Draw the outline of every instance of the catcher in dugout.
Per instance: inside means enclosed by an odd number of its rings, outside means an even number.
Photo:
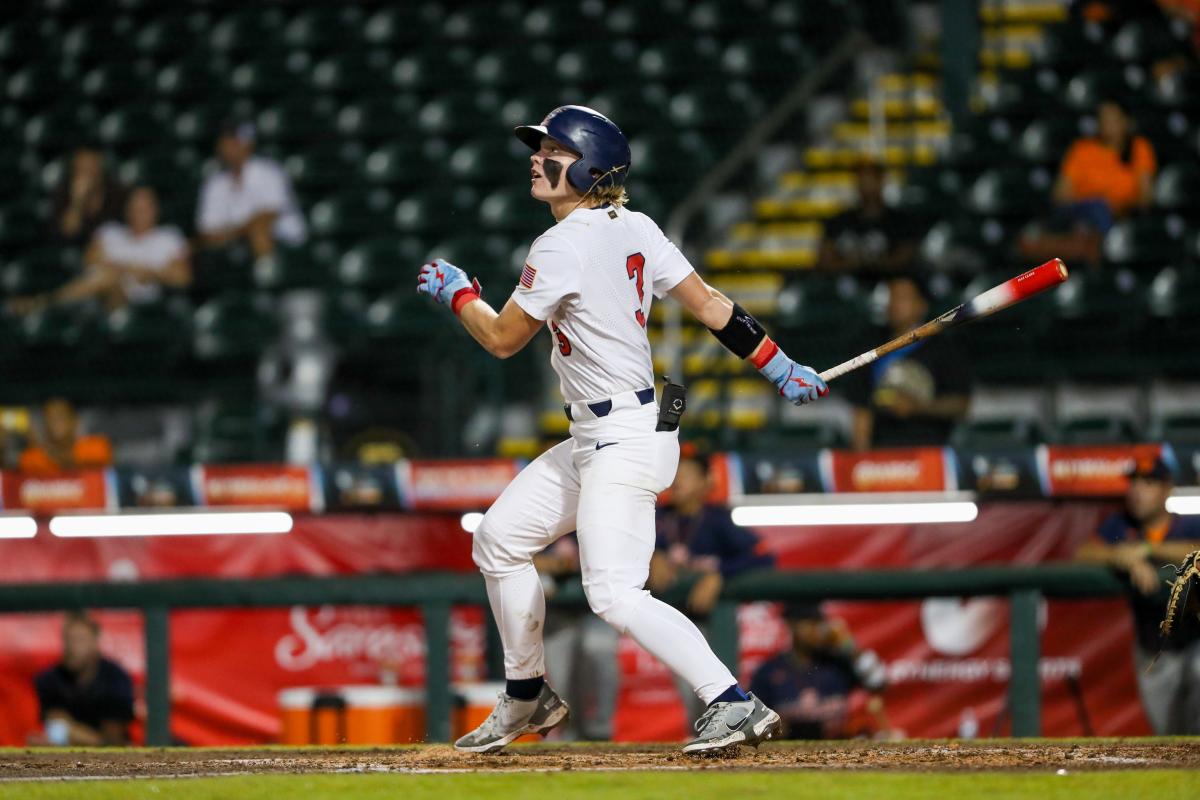
[[[1200,523],[1196,518],[1171,514],[1165,504],[1174,486],[1171,470],[1161,458],[1140,461],[1130,471],[1124,509],[1105,519],[1094,537],[1080,548],[1076,557],[1078,561],[1108,566],[1125,580],[1135,628],[1135,666],[1143,708],[1154,732],[1159,735],[1200,733],[1200,625],[1179,625],[1175,634],[1167,638],[1160,635],[1160,624],[1168,607],[1168,594],[1186,592],[1177,579],[1175,592],[1170,592],[1169,569],[1161,566],[1178,562],[1190,552],[1200,548]]]

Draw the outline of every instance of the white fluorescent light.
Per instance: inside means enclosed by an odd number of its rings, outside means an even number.
[[[474,534],[483,519],[484,514],[477,512],[470,512],[463,515],[460,522],[462,529],[468,533]]]
[[[52,534],[59,537],[110,537],[133,536],[261,534],[288,533],[294,524],[291,515],[285,512],[268,512],[149,513],[55,516],[48,525]]]
[[[1173,495],[1166,500],[1166,510],[1171,513],[1183,515],[1200,515],[1200,495]]]
[[[16,516],[14,517],[0,517],[0,539],[18,539],[35,538],[37,531],[37,522],[30,516]]]
[[[773,506],[740,506],[732,509],[732,519],[736,524],[746,527],[824,525],[931,523],[970,522],[977,518],[978,508],[974,502],[934,502],[912,503],[897,502],[865,504],[824,504]]]

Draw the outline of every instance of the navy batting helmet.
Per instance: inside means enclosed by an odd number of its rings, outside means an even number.
[[[514,129],[515,135],[535,152],[540,149],[542,136],[548,136],[579,154],[580,158],[566,169],[568,182],[584,194],[594,187],[623,186],[631,164],[630,147],[624,134],[613,122],[595,110],[582,106],[568,105],[553,109],[539,125],[518,126]]]

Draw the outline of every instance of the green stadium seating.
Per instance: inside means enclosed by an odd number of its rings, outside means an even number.
[[[247,400],[218,402],[201,406],[194,418],[194,442],[190,455],[194,463],[213,463],[271,461],[282,461],[286,423],[277,409],[268,404]]]
[[[1110,380],[1117,370],[1144,369],[1147,365],[1132,363],[1134,336],[1140,325],[1143,312],[1141,288],[1126,275],[1118,273],[1087,273],[1076,269],[1069,281],[1053,292],[1054,309],[1044,345],[1064,376],[1088,380]]]
[[[1156,206],[1165,210],[1188,212],[1193,217],[1200,211],[1200,168],[1193,163],[1176,163],[1161,168],[1156,180],[1154,196]]]
[[[277,325],[272,304],[267,297],[241,293],[230,293],[211,299],[198,308],[193,317],[193,353],[201,362],[243,362],[256,359],[261,351],[272,342],[277,332]]]
[[[207,21],[203,14],[198,18],[194,18],[194,11],[192,16],[179,13],[156,16],[143,22],[134,34],[134,44],[139,53],[152,56],[175,55],[179,50],[180,42],[190,41],[196,23],[202,23]]]
[[[1194,380],[1196,375],[1196,344],[1200,339],[1200,303],[1195,302],[1200,295],[1200,274],[1193,268],[1168,267],[1160,272],[1151,283],[1147,292],[1147,313],[1144,326],[1138,333],[1139,359],[1149,360],[1156,372]]]
[[[45,227],[41,224],[33,210],[27,205],[11,205],[4,207],[0,207],[0,247],[19,247],[32,244],[41,239],[45,233]]]
[[[1172,261],[1184,252],[1184,226],[1181,220],[1161,217],[1147,217],[1126,219],[1117,223],[1106,235],[1103,246],[1104,259],[1112,264],[1134,268],[1160,267]]]
[[[985,170],[968,190],[966,204],[971,211],[979,214],[1001,216],[1026,216],[1037,213],[1046,208],[1053,179],[1049,171],[1040,168],[1010,167],[1002,167]]]
[[[321,287],[331,285],[334,277],[326,266],[315,261],[312,255],[307,248],[278,247],[272,255],[255,260],[252,269],[254,286],[261,290],[278,292],[291,289]]]
[[[1185,39],[1174,35],[1165,19],[1142,19],[1130,21],[1124,24],[1111,40],[1111,52],[1118,59],[1124,62],[1135,62],[1146,63],[1176,55],[1186,54],[1190,48]]]
[[[60,66],[44,62],[39,62],[11,73],[4,84],[7,101],[30,106],[43,106],[65,92],[68,84]]]
[[[971,323],[969,334],[958,337],[959,344],[967,353],[974,382],[1002,385],[1010,384],[1021,385],[1038,383],[1046,379],[1053,370],[1046,352],[1046,344],[1050,339],[1047,330],[1054,312],[1054,303],[1051,297],[1041,295],[1009,308],[1002,313]],[[969,282],[960,296],[964,302],[1012,277],[1011,271],[996,269],[980,274]]]
[[[106,62],[90,70],[83,75],[79,87],[83,95],[90,100],[101,102],[126,101],[148,94],[154,82],[154,77],[148,63],[142,62],[131,63],[130,62]]]
[[[1068,24],[1044,27],[1041,40],[1033,55],[1034,64],[1052,67],[1063,70],[1105,62],[1104,45],[1105,38],[1103,32],[1093,27],[1084,27]]]
[[[1070,110],[1083,113],[1092,113],[1101,100],[1111,97],[1120,97],[1125,102],[1136,106],[1145,93],[1139,85],[1131,85],[1124,71],[1116,67],[1103,67],[1080,72],[1068,81],[1063,92],[1062,101]]]
[[[866,300],[854,279],[844,280],[822,276],[811,275],[785,289],[779,300],[779,314],[774,324],[780,333],[776,338],[784,348],[804,353],[805,363],[833,365],[856,354],[855,347],[861,348],[870,316],[866,306]]]
[[[341,94],[369,92],[375,88],[385,86],[390,59],[383,53],[377,51],[369,53],[350,51],[327,56],[312,67],[311,74],[311,81],[313,88],[320,92],[337,93]]]
[[[106,372],[113,373],[122,370],[135,373],[165,368],[181,356],[191,324],[191,312],[189,306],[179,297],[160,302],[128,306],[108,314],[103,320],[103,334],[105,338],[105,351],[103,355]]]
[[[980,101],[986,113],[1011,119],[1018,118],[1041,118],[1050,110],[1058,107],[1061,89],[1058,74],[1050,68],[1019,71],[1001,72],[996,82],[984,84],[980,91]]]
[[[513,139],[499,133],[495,136],[469,141],[454,150],[447,163],[449,173],[457,180],[472,184],[499,184],[526,180],[529,172],[528,150]]]
[[[567,85],[598,89],[610,84],[614,75],[619,75],[631,69],[637,54],[636,49],[627,41],[610,42],[596,41],[587,41],[579,43],[573,43],[560,50],[554,62],[554,74]]]
[[[950,440],[952,445],[959,448],[976,449],[998,449],[1041,444],[1047,440],[1046,432],[1038,419],[1022,416],[962,421],[956,425]]]
[[[228,88],[228,66],[217,68],[208,59],[190,58],[166,65],[156,73],[154,83],[155,89],[159,96],[179,100],[188,100],[201,97],[218,96]]]
[[[230,90],[237,94],[258,98],[273,99],[281,95],[305,91],[303,76],[291,71],[282,58],[266,56],[238,64],[230,73],[229,80]]]
[[[365,317],[367,334],[370,340],[377,344],[389,342],[411,341],[425,336],[436,327],[437,315],[441,310],[436,305],[407,287],[385,295],[375,300],[368,306]]]
[[[96,129],[99,141],[109,148],[127,149],[158,142],[161,138],[161,130],[167,121],[165,115],[148,105],[135,106],[111,111],[100,119]]]
[[[354,52],[361,46],[364,21],[363,8],[354,5],[338,4],[332,7],[318,7],[301,10],[287,22],[282,34],[281,44],[289,49],[313,52],[337,51]]]
[[[375,290],[394,287],[407,281],[412,282],[414,289],[417,271],[425,256],[424,247],[420,240],[410,237],[385,236],[370,239],[348,250],[341,258],[336,267],[337,279],[342,285],[356,289]]]
[[[1194,69],[1187,70],[1175,70],[1159,78],[1155,85],[1153,97],[1159,105],[1169,108],[1185,108],[1194,109],[1200,101],[1200,72]]]
[[[1039,119],[1030,123],[1020,135],[1015,150],[1016,154],[1025,162],[1056,169],[1064,157],[1071,144],[1081,136],[1077,120],[1069,117]]]
[[[643,80],[664,82],[693,83],[705,76],[719,73],[721,54],[715,42],[703,39],[694,42],[689,39],[664,41],[641,49],[636,64],[637,73]]]
[[[532,77],[549,72],[556,51],[546,48],[522,46],[499,49],[489,49],[481,53],[473,64],[472,77],[477,87],[517,87],[521,90],[528,85]]]
[[[344,105],[338,110],[335,123],[337,133],[341,136],[360,141],[392,143],[397,139],[408,136],[413,118],[420,106],[418,98],[414,94],[402,92],[384,97],[373,97]]]
[[[393,218],[394,228],[403,233],[439,236],[452,230],[460,231],[466,226],[475,226],[479,195],[466,187],[459,187],[452,191],[443,187],[434,187],[426,191],[407,195],[397,203]]]
[[[429,173],[431,166],[421,156],[420,146],[415,142],[389,144],[373,151],[362,160],[362,175],[369,183],[390,186],[410,186],[420,183]]]
[[[491,231],[528,232],[538,227],[539,221],[538,213],[543,208],[540,203],[531,197],[527,185],[521,185],[514,188],[497,189],[485,197],[479,207],[479,222],[484,229]]]
[[[347,191],[314,204],[309,213],[309,221],[314,235],[329,237],[357,237],[368,236],[386,228],[388,217],[394,207],[394,202],[389,192],[383,189],[373,189],[369,192]]]
[[[310,144],[300,152],[287,156],[282,163],[301,196],[323,195],[343,189],[357,181],[356,165],[362,159],[361,151],[353,145],[331,141],[318,144]]]
[[[365,40],[369,45],[395,47],[417,41],[430,30],[439,23],[444,12],[441,6],[434,4],[395,4],[379,8],[363,23],[362,32]]]
[[[310,97],[285,99],[264,109],[257,117],[257,133],[261,140],[285,146],[299,142],[321,146],[326,139],[332,139],[335,104],[328,98],[315,99]]]

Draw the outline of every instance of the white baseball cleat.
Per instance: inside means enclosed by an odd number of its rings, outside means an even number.
[[[695,725],[697,736],[683,747],[683,753],[693,755],[712,754],[742,745],[756,747],[764,741],[778,737],[783,733],[780,715],[763,704],[752,692],[748,701],[714,703],[700,716]]]
[[[495,752],[527,733],[545,734],[569,719],[569,707],[553,690],[548,684],[544,684],[536,699],[526,701],[513,698],[504,692],[499,693],[499,702],[485,721],[477,728],[457,740],[454,746],[457,751],[480,753]]]

